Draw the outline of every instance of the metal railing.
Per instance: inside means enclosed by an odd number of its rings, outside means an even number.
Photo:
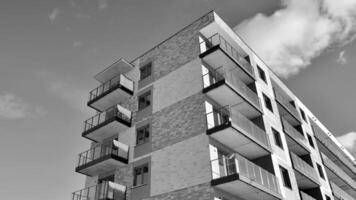
[[[282,103],[283,107],[297,119],[300,121],[301,120],[298,112],[295,107],[291,104],[289,99],[281,92],[279,88],[274,87],[274,91],[276,99],[281,105]]]
[[[334,183],[331,181],[329,181],[334,197],[335,195],[338,199],[347,200],[353,200],[354,198],[338,186]]]
[[[128,145],[122,143],[115,140],[114,141],[112,145],[99,145],[95,146],[88,150],[79,154],[78,163],[77,167],[84,165],[90,162],[101,158],[108,155],[115,155],[122,158],[127,159],[128,159],[128,155],[129,149]]]
[[[271,173],[241,156],[237,154],[233,154],[232,156],[228,157],[224,157],[211,161],[212,173],[212,179],[216,179],[224,177],[235,174],[238,174],[243,177],[254,183],[271,190],[280,195],[280,191],[279,186],[275,175]]]
[[[111,89],[120,85],[131,91],[133,91],[134,87],[134,82],[125,76],[121,74],[116,76],[92,90],[89,94],[89,101],[90,101],[96,98]]]
[[[284,132],[285,132],[292,138],[300,143],[304,146],[307,146],[307,141],[305,137],[286,120],[282,117],[281,116],[281,120],[283,125]]]
[[[248,61],[240,55],[236,49],[230,44],[220,35],[217,33],[212,36],[206,39],[202,39],[204,40],[200,43],[200,52],[203,53],[207,51],[213,47],[219,45],[222,50],[224,51],[235,60],[238,64],[239,65],[247,71],[250,75],[254,76],[253,68],[252,67]]]
[[[251,138],[258,141],[264,145],[268,148],[270,148],[270,143],[266,133],[259,127],[250,120],[240,113],[238,111],[237,106],[225,106],[216,110],[214,107],[213,111],[206,114],[207,123],[208,129],[209,129],[222,125],[229,123],[230,123],[236,126]]]
[[[116,106],[111,107],[104,111],[99,113],[92,117],[84,121],[84,132],[89,130],[109,120],[111,120],[117,117],[129,123],[131,122],[131,111],[119,105],[114,105]]]
[[[106,182],[89,187],[83,189],[72,193],[72,200],[103,200],[101,199],[110,200],[125,200],[126,198],[126,186],[124,186],[120,184],[109,181],[104,181]]]
[[[316,200],[316,199],[305,193],[301,191],[300,190],[300,195],[302,200]]]
[[[228,69],[224,66],[222,66],[214,70],[208,70],[207,73],[206,73],[202,75],[203,79],[204,88],[208,87],[218,82],[218,81],[225,80],[229,85],[233,87],[235,91],[236,91],[246,99],[248,100],[258,108],[261,108],[260,100],[256,93],[251,90],[243,81],[239,79],[238,74],[239,72],[236,67],[232,69]]]
[[[291,156],[292,161],[294,168],[295,169],[307,177],[311,179],[318,184],[319,184],[319,180],[318,175],[314,167],[313,167],[299,157],[295,154],[291,152],[290,154]]]

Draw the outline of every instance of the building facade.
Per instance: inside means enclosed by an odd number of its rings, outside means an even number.
[[[340,145],[332,135],[302,103],[222,19],[215,12],[211,11],[131,62],[121,59],[94,77],[101,83],[98,87],[91,91],[87,105],[96,110],[97,114],[85,121],[82,136],[92,141],[90,149],[80,154],[75,171],[86,175],[85,188],[72,193],[72,200],[97,200],[101,199],[132,200],[273,200],[281,199],[296,200],[349,200],[356,199],[356,168],[351,156]]]

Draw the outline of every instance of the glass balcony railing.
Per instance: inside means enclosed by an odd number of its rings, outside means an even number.
[[[113,120],[117,118],[129,124],[131,123],[131,111],[130,111],[123,107],[119,105],[115,105],[115,106],[109,108],[103,112],[99,113],[92,117],[88,119],[84,122],[84,132],[88,131],[93,128],[97,127],[102,124],[111,120]]]
[[[279,91],[275,86],[274,90],[275,96],[277,101],[281,104],[282,104],[285,109],[290,113],[299,121],[300,121],[299,113],[298,112],[295,107],[291,104],[289,98],[284,95],[283,92]]]
[[[89,102],[95,99],[112,89],[117,87],[121,86],[132,92],[133,92],[134,88],[134,84],[132,80],[121,74],[119,75],[114,77],[108,81],[102,84],[96,88],[92,90],[89,94]]]
[[[79,167],[104,157],[109,155],[116,156],[125,160],[129,160],[128,159],[129,146],[120,142],[116,140],[113,140],[113,144],[111,146],[101,145],[95,146],[92,148],[86,151],[79,154],[78,164],[77,167]]]
[[[256,107],[260,109],[261,106],[260,101],[256,93],[251,90],[242,80],[240,80],[238,75],[239,71],[238,72],[237,68],[229,69],[223,66],[220,67],[214,70],[207,70],[207,73],[203,74],[203,80],[204,88],[206,88],[222,80],[224,80],[236,91],[242,96],[249,101]]]
[[[295,154],[294,153],[290,153],[294,169],[300,172],[301,173],[305,176],[311,179],[316,183],[319,184],[319,180],[318,175],[315,169],[310,165]]]
[[[281,118],[282,122],[284,131],[292,138],[297,141],[304,146],[308,145],[307,144],[307,141],[305,137],[297,130],[286,120],[283,117]]]
[[[213,160],[211,162],[212,170],[212,174],[213,180],[231,175],[236,174],[247,179],[248,181],[273,191],[280,195],[280,191],[277,180],[274,174],[271,173],[241,156],[237,154],[232,155],[234,156],[227,157],[223,157],[219,159]]]
[[[301,191],[300,192],[301,200],[316,200],[316,199],[305,193]]]
[[[72,193],[72,200],[125,200],[126,198],[126,186],[113,182],[109,181],[107,181],[100,184],[85,188],[81,190]]]
[[[208,129],[210,129],[226,124],[233,124],[250,137],[251,139],[259,141],[262,144],[269,149],[270,147],[270,143],[266,133],[259,127],[250,120],[240,113],[238,111],[237,107],[231,106],[227,106],[217,109],[213,109],[213,111],[206,114],[207,124]]]
[[[235,62],[239,65],[247,72],[252,76],[254,77],[254,74],[253,69],[249,62],[239,54],[237,50],[230,44],[220,35],[216,34],[204,40],[200,43],[200,52],[203,53],[216,46],[218,46],[226,53],[235,60]]]

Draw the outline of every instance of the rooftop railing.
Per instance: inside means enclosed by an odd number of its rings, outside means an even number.
[[[298,171],[311,179],[316,183],[319,184],[319,180],[318,175],[314,167],[313,167],[299,157],[295,154],[291,152],[292,153],[290,153],[294,168]]]
[[[126,198],[126,186],[120,185],[120,184],[109,181],[105,181],[105,182],[89,187],[83,189],[72,193],[72,200],[125,200]]]
[[[271,173],[241,156],[235,153],[231,158],[223,157],[219,159],[213,160],[211,161],[212,169],[212,175],[213,179],[216,179],[224,177],[235,174],[239,174],[239,176],[243,177],[252,182],[258,185],[273,191],[280,195],[279,186],[275,175]]]
[[[212,36],[208,38],[203,40],[200,44],[200,52],[203,53],[207,51],[213,47],[217,46],[217,45],[231,57],[246,71],[252,76],[254,76],[253,68],[252,67],[248,61],[240,55],[236,49],[230,44],[220,35],[217,33]]]
[[[107,121],[112,120],[116,118],[123,120],[128,123],[131,123],[131,111],[130,111],[123,107],[119,105],[115,105],[115,106],[109,108],[103,112],[101,112],[92,117],[88,119],[84,122],[84,132],[89,130],[102,124]]]
[[[108,155],[112,155],[117,156],[121,158],[128,159],[128,155],[129,149],[128,145],[122,143],[116,140],[113,140],[113,144],[109,146],[110,145],[99,145],[95,146],[88,150],[79,154],[78,164],[77,167],[82,166],[93,161],[104,157]]]
[[[224,106],[224,107],[217,109],[213,109],[213,111],[206,114],[207,122],[208,129],[209,129],[222,125],[231,123],[237,127],[251,138],[258,141],[262,144],[266,146],[264,147],[270,148],[270,143],[266,133],[259,127],[250,120],[240,113],[238,111],[237,107],[233,106]]]
[[[116,76],[92,90],[89,94],[89,101],[90,101],[98,97],[108,91],[116,87],[120,86],[120,85],[124,87],[128,90],[132,92],[133,92],[134,86],[134,85],[133,81],[128,78],[124,75],[120,74],[121,75]]]
[[[237,69],[238,68],[228,69],[223,66],[220,67],[214,70],[207,70],[207,73],[203,74],[204,89],[222,80],[224,80],[229,84],[241,95],[259,109],[261,107],[260,100],[255,92],[252,91],[243,81],[239,79],[238,74],[239,73]]]

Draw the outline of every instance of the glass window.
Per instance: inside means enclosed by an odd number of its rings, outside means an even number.
[[[134,181],[133,186],[138,186],[143,185],[148,183],[148,172],[149,172],[148,168],[148,164],[147,164],[137,167],[134,168]]]
[[[140,80],[142,80],[150,76],[151,76],[152,70],[152,62],[150,62],[146,64],[140,68]]]
[[[275,143],[276,145],[282,149],[283,149],[283,144],[281,138],[281,136],[279,132],[273,128],[272,127],[273,136],[274,134]]]
[[[283,181],[284,186],[288,188],[292,189],[292,188],[291,184],[288,170],[280,166],[280,169]]]
[[[137,129],[136,142],[137,145],[143,144],[149,141],[150,133],[150,129],[149,125],[148,125],[141,127]]]
[[[263,93],[263,97],[265,104],[266,108],[270,110],[272,113],[273,111],[272,102],[271,101],[269,97],[268,97],[264,94]]]
[[[308,140],[311,147],[315,148],[314,144],[313,137],[307,133]]]
[[[304,110],[300,109],[301,116],[304,121],[307,122],[306,116]]]
[[[151,105],[151,91],[149,91],[143,94],[138,97],[138,110],[141,110]]]
[[[316,162],[319,174],[320,177],[325,180],[325,178],[323,170],[321,166],[322,165],[320,165],[317,163]]]
[[[267,83],[265,71],[264,73],[264,69],[263,71],[257,64],[258,74],[259,72],[259,77],[266,83]]]

